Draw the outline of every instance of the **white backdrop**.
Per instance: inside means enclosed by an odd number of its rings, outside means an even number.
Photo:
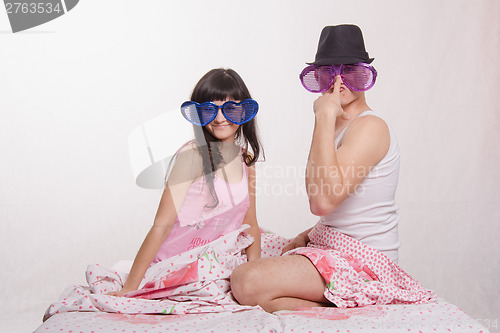
[[[0,271],[1,321],[8,332],[33,330],[39,324],[45,308],[71,283],[83,284],[86,264],[99,263],[109,266],[119,260],[133,258],[153,220],[161,191],[137,188],[131,172],[127,144],[129,133],[143,122],[180,106],[201,76],[212,67],[231,67],[241,74],[261,108],[257,117],[267,160],[259,165],[258,217],[260,225],[290,238],[317,221],[310,213],[303,185],[303,174],[313,126],[312,103],[316,96],[303,90],[297,77],[307,61],[313,61],[320,32],[324,26],[352,22],[362,27],[368,51],[379,74],[377,84],[367,94],[368,104],[390,122],[398,137],[402,154],[400,181],[397,196],[400,212],[400,264],[423,284],[477,319],[500,320],[500,250],[497,244],[500,231],[500,148],[500,109],[497,96],[500,85],[500,2],[496,0],[344,1],[266,0],[242,1],[82,0],[71,12],[51,22],[20,34],[11,34],[7,14],[0,13],[0,245],[2,267]]]

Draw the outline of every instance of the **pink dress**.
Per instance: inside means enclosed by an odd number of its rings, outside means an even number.
[[[214,179],[214,188],[220,203],[212,209],[206,206],[214,204],[204,175],[190,186],[173,227],[168,237],[161,246],[154,259],[152,265],[162,260],[209,243],[226,234],[239,228],[241,225],[250,204],[248,189],[248,167],[242,161],[243,175],[241,181],[235,184],[227,183],[216,175]]]

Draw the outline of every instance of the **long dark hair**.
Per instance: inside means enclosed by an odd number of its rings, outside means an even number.
[[[209,71],[200,79],[194,88],[190,100],[200,103],[211,101],[219,101],[227,99],[236,100],[242,100],[252,98],[249,91],[241,77],[233,69],[217,68]],[[203,160],[203,172],[206,178],[213,201],[213,205],[207,207],[213,208],[217,206],[219,202],[213,184],[215,172],[221,165],[224,161],[216,143],[221,141],[209,132],[205,127],[193,126],[195,136],[195,140]],[[243,148],[243,158],[246,165],[251,166],[256,162],[263,151],[257,132],[256,118],[254,118],[248,122],[239,126],[235,134],[235,142]],[[251,153],[248,151],[250,145]]]

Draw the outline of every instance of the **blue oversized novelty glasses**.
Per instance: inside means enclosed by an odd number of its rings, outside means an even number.
[[[195,125],[204,126],[213,121],[216,117],[219,109],[221,109],[224,116],[231,123],[238,125],[244,124],[254,118],[258,111],[258,103],[252,99],[245,99],[240,102],[228,101],[219,106],[212,102],[199,103],[192,101],[186,101],[181,106],[181,112],[186,120]]]

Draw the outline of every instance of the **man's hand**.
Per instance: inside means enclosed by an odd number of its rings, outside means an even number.
[[[302,247],[306,247],[308,242],[308,240],[304,237],[301,235],[299,235],[293,239],[290,243],[283,248],[282,253],[283,255],[286,251],[287,252],[296,248]]]
[[[340,90],[342,81],[340,76],[336,76],[333,88],[331,88],[322,95],[315,100],[313,107],[315,114],[320,116],[322,115],[329,116],[333,116],[335,120],[336,118],[340,117],[346,120],[351,119],[343,109],[341,105],[340,94]]]
[[[121,297],[125,294],[131,292],[136,290],[134,290],[129,288],[125,288],[125,287],[118,291],[114,291],[106,294],[112,296]]]

